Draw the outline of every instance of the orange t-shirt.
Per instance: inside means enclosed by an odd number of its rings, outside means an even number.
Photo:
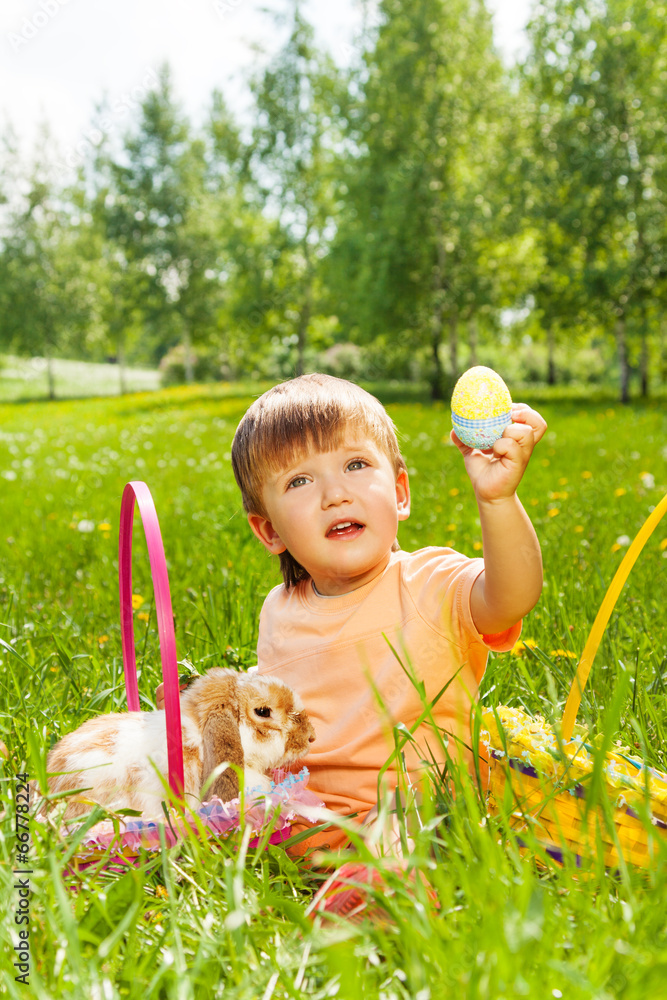
[[[450,549],[431,547],[414,552],[394,551],[383,574],[355,591],[335,598],[316,595],[309,578],[288,591],[282,584],[268,594],[259,618],[258,673],[275,675],[299,692],[316,731],[316,740],[304,762],[310,770],[309,788],[332,810],[341,814],[357,813],[360,821],[378,801],[378,774],[396,747],[391,727],[401,721],[409,730],[425,710],[422,698],[389,646],[387,639],[424,688],[424,697],[430,701],[452,680],[432,710],[433,722],[456,738],[449,740],[448,753],[457,756],[457,747],[470,746],[470,714],[490,650],[509,650],[520,635],[521,623],[496,636],[481,636],[475,628],[470,611],[470,593],[475,580],[485,567],[482,559],[470,559]],[[422,722],[413,735],[417,745],[407,741],[403,748],[407,769],[416,785],[423,760],[431,760],[440,747],[429,722]],[[315,839],[336,848],[345,840],[344,833],[334,830]],[[395,789],[397,778],[395,761],[385,773],[384,788]],[[464,748],[458,756],[471,757]]]

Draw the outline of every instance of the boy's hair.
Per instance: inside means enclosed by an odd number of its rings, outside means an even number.
[[[277,385],[262,395],[250,406],[236,430],[231,453],[233,471],[241,492],[245,511],[269,518],[263,502],[263,489],[268,471],[275,472],[294,462],[310,447],[323,452],[333,451],[342,444],[347,430],[351,427],[359,430],[372,439],[390,461],[397,476],[407,466],[399,450],[394,424],[382,405],[376,398],[354,383],[329,375],[315,373],[301,376]],[[309,576],[308,572],[285,550],[280,556],[281,569],[287,589]]]

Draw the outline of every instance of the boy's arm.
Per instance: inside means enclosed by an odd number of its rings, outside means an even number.
[[[536,604],[542,590],[542,561],[539,543],[533,527],[516,494],[517,489],[536,443],[546,431],[546,422],[537,412],[522,404],[514,404],[512,410],[513,422],[494,445],[491,453],[474,450],[462,444],[453,431],[452,438],[463,454],[467,470],[474,488],[480,514],[485,570],[476,580],[471,595],[471,613],[476,627],[481,634],[496,634],[510,628]]]

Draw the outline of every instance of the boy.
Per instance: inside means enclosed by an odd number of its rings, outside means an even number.
[[[490,452],[472,450],[450,435],[462,454],[479,505],[484,559],[470,559],[450,549],[430,547],[411,553],[401,551],[396,540],[397,524],[410,515],[410,489],[406,465],[399,451],[394,425],[380,403],[356,384],[315,373],[277,385],[254,402],[238,426],[232,448],[232,463],[252,532],[270,553],[279,555],[284,582],[267,596],[259,619],[258,672],[279,677],[299,692],[318,735],[306,762],[311,774],[309,786],[336,813],[367,818],[386,789],[392,793],[398,782],[395,758],[379,783],[379,774],[395,747],[391,727],[400,722],[415,732],[403,748],[407,770],[416,786],[426,759],[446,767],[429,719],[417,725],[424,712],[424,702],[390,647],[389,642],[423,685],[428,701],[449,684],[431,712],[433,721],[450,736],[446,755],[471,763],[470,715],[490,650],[509,650],[519,636],[522,618],[538,601],[542,584],[541,553],[535,532],[515,493],[535,445],[547,428],[541,416],[525,405],[513,405],[513,422]],[[334,828],[307,842],[337,848],[345,841],[344,832]]]

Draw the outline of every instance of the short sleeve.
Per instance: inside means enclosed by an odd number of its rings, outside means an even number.
[[[475,627],[470,607],[471,592],[475,581],[484,570],[484,563],[482,558],[470,558],[450,549],[432,547],[413,552],[403,567],[405,583],[421,616],[433,627],[464,651],[475,645],[499,652],[510,650],[521,634],[521,621],[516,623],[504,632],[491,635],[481,635]]]

